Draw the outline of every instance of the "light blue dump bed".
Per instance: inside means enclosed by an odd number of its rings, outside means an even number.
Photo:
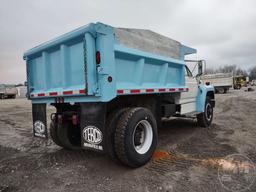
[[[35,103],[54,103],[56,97],[64,97],[65,102],[106,102],[111,100],[119,95],[136,94],[156,94],[168,92],[176,92],[187,91],[185,84],[184,55],[197,52],[194,49],[184,46],[178,42],[150,31],[146,30],[114,28],[105,24],[97,23],[87,25],[27,51],[24,55],[27,65],[27,77],[29,98]],[[96,64],[96,52],[100,52],[100,64]]]

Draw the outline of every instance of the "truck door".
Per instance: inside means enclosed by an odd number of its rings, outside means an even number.
[[[185,85],[190,89],[188,90],[190,91],[181,93],[180,101],[181,107],[181,113],[183,114],[196,111],[196,100],[198,89],[198,83],[195,77],[194,78],[191,72],[188,68],[189,67],[185,66]]]

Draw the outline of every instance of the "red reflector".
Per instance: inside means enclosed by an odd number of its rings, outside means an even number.
[[[50,92],[49,95],[52,96],[56,96],[57,94],[57,92]]]
[[[165,89],[159,89],[159,92],[165,92],[167,90]]]
[[[73,91],[64,91],[63,94],[65,95],[69,95],[73,94]]]
[[[100,52],[98,50],[96,53],[96,64],[100,64],[101,60]]]
[[[138,89],[134,89],[136,90],[132,90],[129,92],[134,93],[140,93],[140,90]]]
[[[81,94],[85,94],[85,90],[79,90],[80,95]]]
[[[146,89],[146,92],[154,92],[154,89]]]
[[[117,90],[117,94],[123,94],[125,92],[122,90]]]
[[[77,115],[72,115],[72,121],[73,125],[77,125],[78,123],[78,119]]]
[[[39,93],[38,96],[41,97],[46,95],[43,93]]]
[[[34,94],[31,94],[31,97],[34,97]]]

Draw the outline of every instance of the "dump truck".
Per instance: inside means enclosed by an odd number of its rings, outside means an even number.
[[[198,125],[204,127],[210,127],[213,117],[213,109],[215,105],[213,86],[201,84],[185,65],[184,59],[186,55],[196,53],[196,50],[164,36],[148,30],[123,28],[117,28],[101,23],[91,23],[31,49],[23,54],[26,61],[27,73],[28,97],[32,102],[33,126],[33,132],[35,137],[48,138],[49,134],[53,141],[58,145],[66,149],[74,150],[79,149],[88,149],[108,154],[112,159],[131,167],[138,167],[147,163],[151,158],[157,146],[158,134],[158,129],[161,125],[162,118],[177,117],[181,118],[188,117],[197,118]],[[51,121],[48,134],[46,108],[47,104],[56,107],[56,112],[50,115]],[[198,61],[199,76],[202,72],[202,64]]]
[[[246,77],[247,76],[241,75],[236,75],[235,77],[234,75],[233,84],[234,89],[240,89],[244,86],[247,86]]]
[[[227,93],[228,90],[233,87],[233,73],[216,73],[214,74],[208,74],[202,75],[200,79],[204,83],[213,85],[216,93],[218,93],[222,94]]]
[[[0,99],[11,98],[15,99],[17,94],[18,93],[16,88],[15,85],[7,84],[0,84]]]

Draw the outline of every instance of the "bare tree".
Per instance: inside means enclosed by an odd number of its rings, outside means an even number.
[[[252,68],[251,67],[249,74],[250,80],[252,80],[256,79],[256,66]]]
[[[210,68],[206,68],[205,70],[205,74],[223,73],[233,73],[234,75],[249,76],[250,74],[250,77],[256,79],[256,67],[252,68],[249,73],[246,70],[239,68],[235,65],[224,65],[226,66],[222,66],[216,69]]]

